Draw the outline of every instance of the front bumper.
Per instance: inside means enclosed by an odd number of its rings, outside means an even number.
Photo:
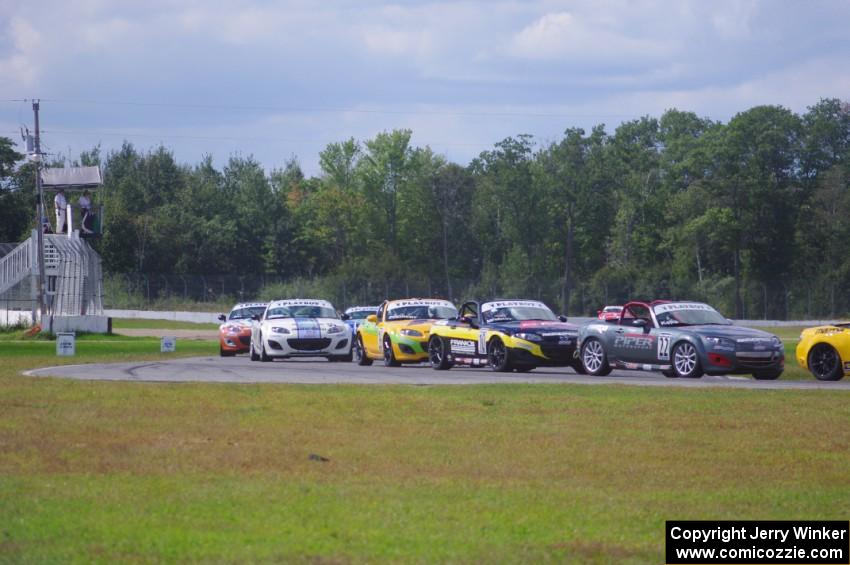
[[[561,342],[556,340],[539,342],[532,342],[513,337],[506,346],[510,350],[512,361],[525,365],[561,367],[571,365],[576,361],[577,340],[574,336],[567,341]]]
[[[712,375],[733,374],[750,374],[758,372],[770,372],[784,370],[784,351],[774,350],[772,351],[740,351],[730,352],[710,351],[706,353],[706,358],[703,362],[705,372]]]
[[[429,336],[417,337],[404,336],[396,334],[391,334],[390,339],[396,360],[400,362],[422,362],[428,359],[427,347]]]
[[[274,357],[324,357],[338,355],[345,355],[349,352],[351,344],[350,336],[346,333],[334,336],[328,336],[306,339],[291,335],[275,335],[268,337],[264,337],[267,355]]]
[[[240,353],[248,352],[250,348],[251,336],[250,328],[245,331],[238,333],[220,333],[220,346],[222,350]]]

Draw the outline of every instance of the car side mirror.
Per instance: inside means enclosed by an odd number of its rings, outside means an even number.
[[[568,320],[567,316],[563,315],[559,315],[558,317],[559,321],[563,322],[567,322]]]
[[[350,319],[350,317],[348,314],[344,313],[341,316],[341,320],[346,321]]]
[[[226,316],[223,314],[219,314],[217,318],[219,321],[224,322],[226,321]]]
[[[366,322],[373,323],[377,323],[378,320],[376,315],[374,314],[370,314],[372,315],[367,316],[365,320]]]

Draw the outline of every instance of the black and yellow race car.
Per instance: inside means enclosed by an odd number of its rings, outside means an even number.
[[[583,367],[576,353],[578,327],[567,322],[565,317],[556,315],[542,302],[530,300],[494,300],[485,302],[469,301],[462,305],[456,318],[439,321],[432,326],[428,346],[429,361],[434,369],[445,370],[457,365],[488,367],[495,371],[506,372],[514,370],[522,372],[541,366],[570,366],[577,372],[584,373]]]

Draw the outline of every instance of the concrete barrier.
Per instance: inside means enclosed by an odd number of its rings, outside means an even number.
[[[117,310],[111,309],[104,310],[104,314],[109,317],[116,318],[143,319],[166,320],[199,323],[218,323],[218,315],[226,312],[207,313],[203,312],[184,312],[176,311],[172,312],[160,311]]]

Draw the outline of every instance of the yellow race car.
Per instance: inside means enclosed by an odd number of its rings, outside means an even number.
[[[796,357],[799,365],[811,371],[817,380],[828,381],[838,381],[846,374],[850,374],[850,322],[831,325],[808,328],[803,331],[796,349]]]
[[[377,313],[369,316],[358,327],[354,343],[353,358],[360,365],[371,365],[373,361],[383,359],[385,366],[397,366],[403,363],[418,363],[428,360],[427,346],[431,327],[436,321],[456,317],[458,312],[455,306],[449,301],[440,299],[412,299],[385,301],[378,309]]]

